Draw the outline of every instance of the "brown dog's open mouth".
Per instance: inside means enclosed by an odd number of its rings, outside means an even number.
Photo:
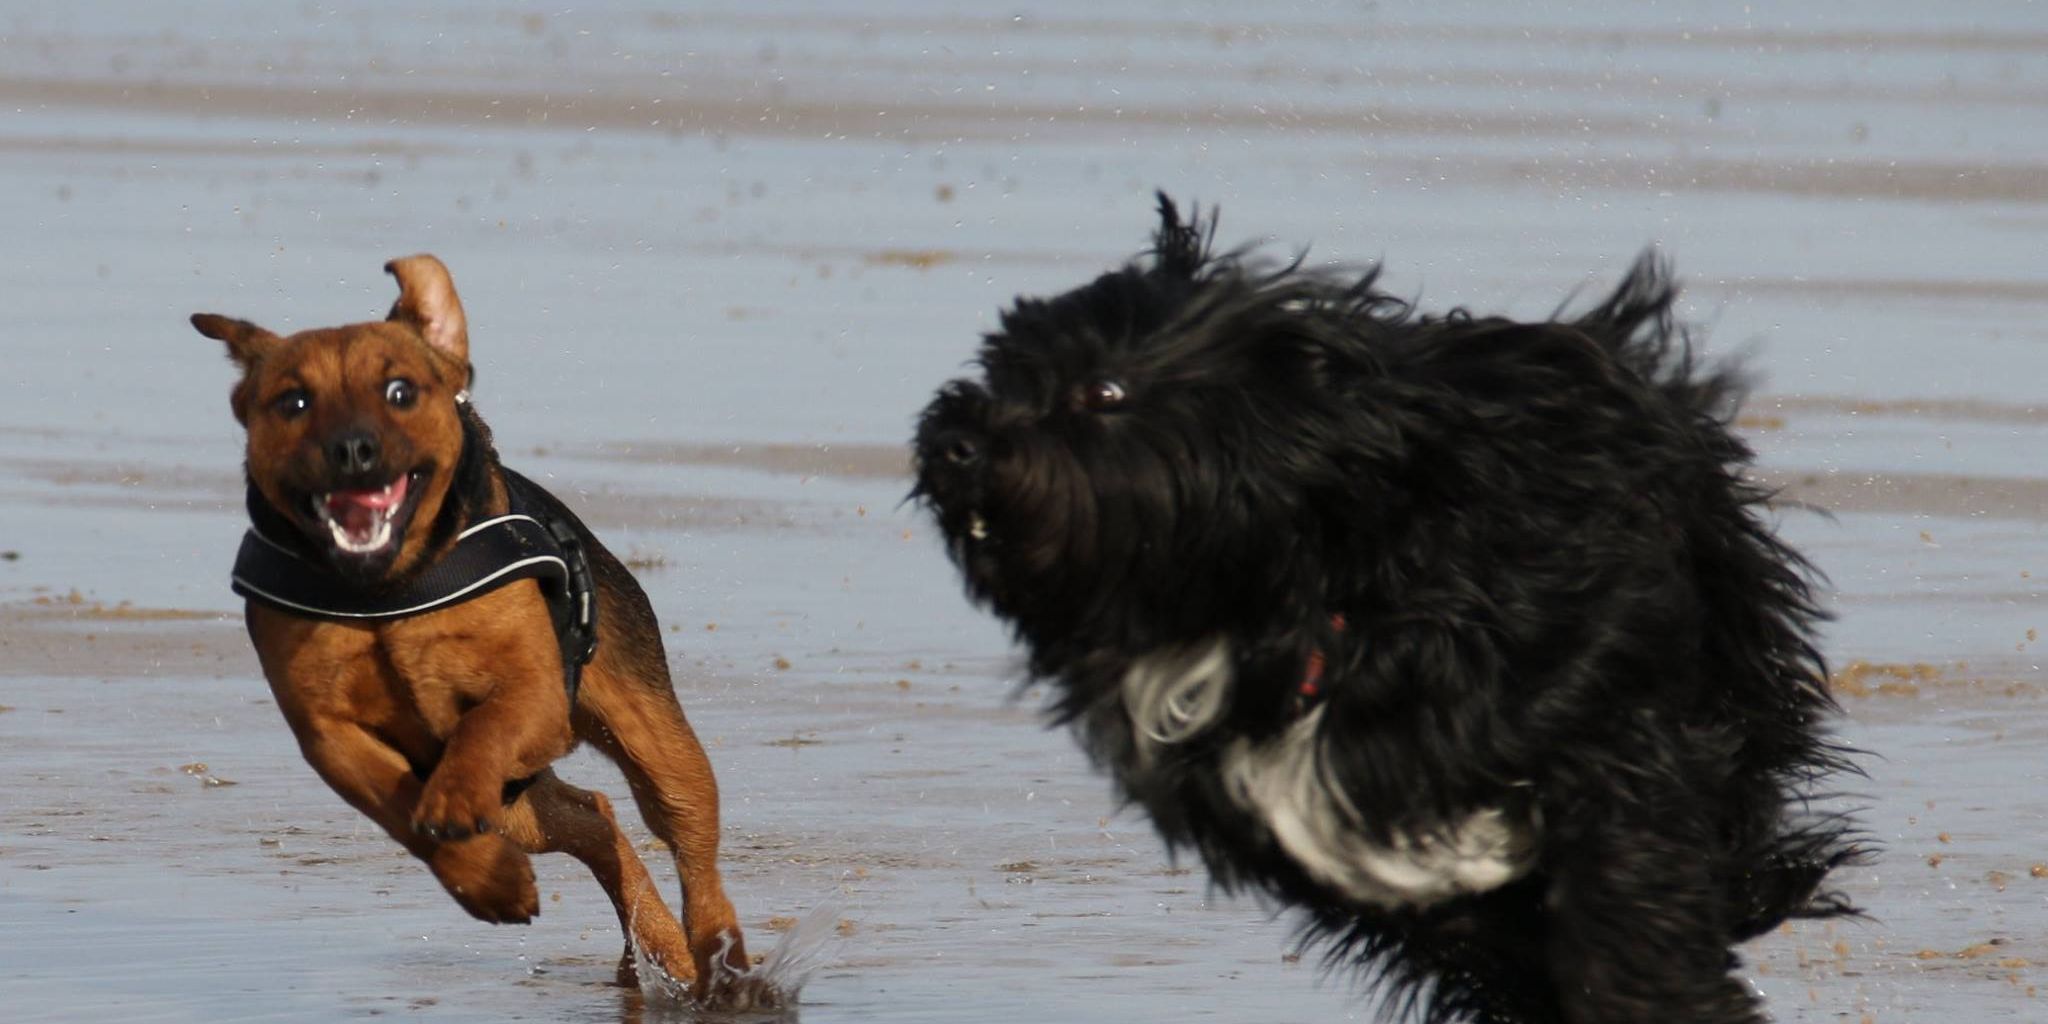
[[[394,542],[417,472],[401,475],[381,488],[336,490],[313,496],[311,501],[314,517],[329,530],[335,547],[346,554],[364,556],[381,552]]]

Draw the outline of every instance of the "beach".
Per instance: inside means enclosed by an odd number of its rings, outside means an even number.
[[[476,398],[505,462],[557,492],[634,568],[660,615],[681,698],[720,776],[727,884],[757,952],[807,915],[828,914],[820,964],[790,1016],[807,1022],[1379,1020],[1371,996],[1258,901],[1213,893],[1198,863],[1174,860],[1040,708],[1001,625],[967,602],[933,525],[907,499],[913,418],[1016,296],[1057,293],[1123,263],[1148,245],[1155,190],[1221,210],[1217,240],[1320,267],[1384,265],[1383,287],[1420,304],[1542,317],[1593,299],[1649,248],[1674,265],[1704,355],[1746,361],[1756,384],[1739,421],[1781,532],[1821,570],[1844,742],[1871,751],[1846,795],[1882,855],[1837,876],[1868,918],[1791,924],[1742,948],[1743,970],[1780,1022],[2037,1021],[2048,1015],[2048,678],[2040,666],[2048,540],[2048,9],[2034,3],[1810,3],[1785,11],[1714,4],[1167,4],[765,3],[528,5],[226,2],[189,10],[127,1],[0,10],[0,223],[9,230],[0,388],[0,772],[0,1003],[10,1021],[721,1021],[662,993],[613,986],[618,925],[587,871],[561,855],[537,860],[544,910],[531,927],[489,927],[462,914],[423,867],[312,775],[264,685],[226,577],[246,521],[232,364],[186,318],[214,311],[286,331],[383,317],[394,294],[384,261],[430,250],[450,266],[469,316]],[[567,780],[628,799],[613,767],[584,750],[559,766]],[[673,902],[669,860],[633,819],[627,823]]]

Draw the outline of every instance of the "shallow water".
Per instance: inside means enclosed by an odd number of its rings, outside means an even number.
[[[432,249],[453,267],[471,317],[482,407],[508,461],[549,483],[640,564],[724,792],[729,885],[758,952],[785,923],[832,904],[843,919],[799,1010],[804,1021],[1373,1020],[1372,1009],[1254,904],[1213,896],[1021,701],[1003,632],[964,603],[929,528],[903,506],[902,445],[916,411],[1013,294],[1064,289],[1143,246],[1154,187],[1224,207],[1221,238],[1311,247],[1310,261],[1384,259],[1397,293],[1541,316],[1573,288],[1598,289],[1652,243],[1674,258],[1713,352],[1750,351],[1763,380],[1746,422],[1769,479],[1834,516],[1787,508],[1783,524],[1837,588],[1830,657],[1900,666],[1856,676],[1846,738],[1873,750],[1866,822],[1888,854],[1846,879],[1872,921],[1791,927],[1751,946],[1751,975],[1781,1021],[2036,1020],[2048,892],[2039,635],[2043,598],[2048,290],[2038,269],[2048,207],[2048,16],[2035,4],[1812,3],[1736,16],[1723,4],[1266,4],[1042,4],[1017,17],[968,4],[582,4],[572,11],[492,5],[244,3],[186,11],[135,2],[0,10],[0,220],[19,241],[0,268],[10,372],[0,383],[0,553],[0,688],[0,1003],[12,1021],[693,1020],[679,1003],[610,986],[618,931],[595,886],[566,858],[542,858],[543,916],[528,929],[480,926],[304,767],[257,674],[224,582],[241,519],[229,365],[184,319],[209,309],[288,329],[380,316],[391,296],[384,259]],[[621,795],[610,766],[579,753],[563,774]]]

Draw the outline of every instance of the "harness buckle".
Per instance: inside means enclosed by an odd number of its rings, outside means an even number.
[[[550,516],[545,519],[547,527],[561,549],[568,576],[566,583],[569,618],[564,639],[565,657],[577,666],[587,664],[594,656],[598,638],[596,624],[595,581],[583,543],[566,521]]]

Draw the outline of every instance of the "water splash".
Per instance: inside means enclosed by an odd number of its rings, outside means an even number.
[[[713,960],[715,974],[700,996],[692,996],[692,986],[673,977],[660,964],[635,950],[642,978],[652,980],[657,990],[693,1009],[718,1013],[718,1020],[747,1018],[794,1019],[801,991],[815,972],[828,961],[835,943],[841,908],[836,902],[815,907],[779,936],[775,945],[751,968],[740,972],[726,963],[734,941],[729,935]]]
[[[794,1005],[797,995],[814,973],[826,963],[835,946],[842,907],[835,902],[827,902],[811,910],[778,937],[778,941],[748,975],[771,990],[788,996],[783,1005]]]

